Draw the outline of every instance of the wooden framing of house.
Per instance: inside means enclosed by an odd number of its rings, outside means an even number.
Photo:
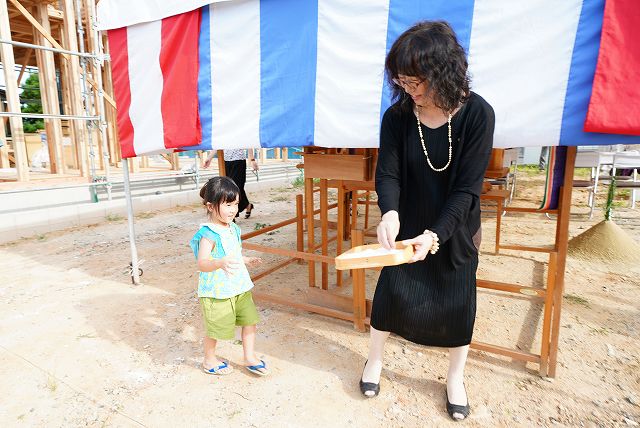
[[[49,173],[57,175],[78,175],[93,180],[95,171],[90,171],[90,165],[95,161],[95,167],[103,171],[119,160],[117,156],[103,156],[104,152],[117,155],[117,136],[115,125],[107,127],[105,118],[115,119],[115,104],[110,83],[104,92],[101,81],[111,82],[108,67],[102,67],[103,57],[100,46],[106,45],[106,38],[95,31],[95,0],[0,0],[0,54],[6,87],[7,105],[3,107],[5,116],[2,121],[4,126],[0,127],[0,138],[7,142],[0,151],[0,168],[16,167],[16,181],[29,181],[29,167],[21,115],[19,90],[27,69],[37,69],[49,160]],[[87,52],[83,55],[79,46],[87,46]],[[84,91],[82,85],[87,85],[88,89]],[[102,126],[106,126],[105,132],[101,132]]]

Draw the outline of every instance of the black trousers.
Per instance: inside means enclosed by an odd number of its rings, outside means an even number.
[[[246,168],[247,170],[246,158],[245,160],[225,161],[226,176],[233,180],[240,189],[239,210],[238,212],[241,212],[247,208],[250,203],[248,199],[244,188],[246,181]]]

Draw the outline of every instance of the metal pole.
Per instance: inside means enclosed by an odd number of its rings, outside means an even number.
[[[90,109],[89,94],[87,90],[87,75],[86,58],[81,55],[80,60],[82,71],[82,80],[81,78],[83,107],[86,115],[90,116]],[[91,182],[96,182],[96,177],[95,153],[94,148],[92,134],[93,122],[87,122],[88,127],[87,132],[89,151]],[[82,11],[80,5],[80,0],[75,0],[76,12],[76,19],[80,53],[85,54],[84,39],[84,31],[82,23]],[[95,188],[91,188],[92,192],[92,199],[94,202],[98,202],[97,192]]]
[[[73,189],[89,187],[106,186],[108,183],[86,183],[82,184],[65,186],[47,187],[30,188],[14,190],[0,191],[0,195],[24,193],[29,193],[33,192],[54,190],[67,189]]]
[[[137,286],[140,282],[138,256],[135,240],[134,219],[130,185],[129,168],[128,158],[124,158],[123,161],[124,183],[125,197],[127,209],[128,224],[131,253],[131,275],[133,284]]]
[[[49,47],[27,43],[0,39],[0,43],[8,44],[21,47],[44,50],[65,54],[78,56],[83,57],[91,58],[97,55],[82,53],[61,49]]]
[[[105,170],[105,181],[110,184],[110,158],[108,149],[106,116],[103,87],[102,70],[103,60],[97,58],[103,58],[103,51],[102,40],[99,32],[97,28],[95,0],[89,0],[88,3],[91,8],[90,13],[91,19],[90,26],[94,42],[94,47],[97,51],[94,60],[94,65],[96,72],[96,80],[98,91],[98,101],[100,117],[99,124],[101,134],[103,153],[103,162]],[[107,199],[112,201],[111,186],[107,184]]]
[[[9,112],[0,112],[0,117],[13,117],[11,116],[26,118],[58,119],[79,120],[87,120],[89,121],[94,120],[98,120],[100,116],[89,116],[67,115],[59,115],[47,114],[31,113]]]
[[[200,161],[200,154],[199,150],[194,152],[195,156],[194,172],[195,174],[195,190],[199,190],[200,176],[200,167],[199,169]]]

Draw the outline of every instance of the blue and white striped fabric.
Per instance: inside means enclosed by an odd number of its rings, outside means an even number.
[[[384,79],[384,61],[391,44],[405,30],[420,20],[446,20],[452,25],[469,57],[472,88],[492,105],[496,113],[495,147],[581,145],[640,144],[640,137],[587,133],[583,129],[599,48],[604,0],[536,0],[509,2],[502,0],[304,0],[235,0],[213,3],[202,8],[200,38],[199,104],[202,130],[202,144],[193,149],[212,149],[314,145],[329,147],[378,147],[380,118],[390,103],[390,95]]]

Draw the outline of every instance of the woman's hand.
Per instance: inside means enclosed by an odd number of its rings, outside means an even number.
[[[256,159],[251,159],[250,161],[253,171],[258,171],[259,167],[259,166]]]
[[[433,245],[433,239],[431,235],[427,234],[422,234],[412,239],[404,240],[403,243],[405,245],[412,245],[414,250],[414,254],[412,258],[407,263],[412,263],[418,261],[424,260],[431,249]]]
[[[398,211],[389,211],[383,215],[377,229],[377,239],[384,249],[395,249],[395,240],[399,232],[400,225]]]
[[[204,167],[202,168],[206,168],[205,169],[209,167],[212,161],[212,159],[207,157],[204,162],[202,166]]]

